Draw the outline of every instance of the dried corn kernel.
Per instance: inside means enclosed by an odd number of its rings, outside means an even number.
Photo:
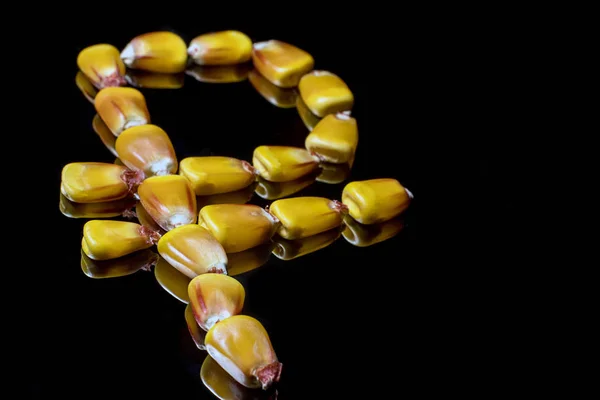
[[[312,155],[305,149],[287,146],[259,146],[254,150],[253,157],[253,165],[261,177],[272,182],[283,182],[296,180],[317,170],[319,161],[317,157]]]
[[[235,279],[223,274],[207,273],[195,277],[190,283],[188,287],[188,293],[196,321],[201,328],[207,331],[217,323],[241,312],[244,304],[245,296],[245,291],[243,286]]]
[[[318,234],[303,238],[294,240],[287,240],[281,237],[277,236],[273,239],[275,246],[273,250],[273,254],[280,259],[285,260],[291,260],[320,250],[328,246],[337,240],[341,235],[342,231],[341,227],[337,227]]]
[[[211,272],[214,273],[222,273],[226,274],[227,256],[221,244],[211,235],[209,231],[196,224],[191,224],[178,227],[164,234],[158,243],[157,247],[160,255],[172,266],[190,278],[194,278],[198,275]]]
[[[107,44],[97,44],[85,48],[78,54],[77,61],[78,67],[92,83],[95,87],[100,89],[108,87],[113,87],[125,85],[125,81],[124,77],[126,70],[125,66],[120,58],[118,49],[111,45]]]
[[[232,83],[241,82],[247,79],[250,71],[252,68],[252,63],[243,63],[245,64],[218,66],[205,66],[195,65],[187,70],[186,74],[193,77],[200,82],[207,83]]]
[[[91,162],[75,162],[66,165],[62,170],[61,177],[61,193],[71,201],[78,203],[95,203],[104,202],[122,199],[130,195],[143,178],[140,174],[125,167],[107,163]]]
[[[115,147],[116,138],[98,114],[93,117],[92,125],[94,132],[98,135],[102,142],[105,146],[114,156],[118,156]]]
[[[187,304],[190,302],[188,294],[188,286],[191,280],[191,279],[169,264],[164,258],[160,257],[154,270],[156,280],[164,290],[180,301]]]
[[[135,216],[140,224],[147,227],[152,230],[157,232],[162,235],[167,232],[162,228],[160,227],[148,213],[144,208],[140,201],[135,206]]]
[[[149,271],[153,265],[155,265],[158,259],[158,255],[149,249],[145,249],[115,259],[105,260],[94,260],[90,258],[82,251],[81,254],[81,267],[83,272],[89,277],[95,279],[99,279],[121,277],[130,275],[141,270]]]
[[[277,229],[278,221],[269,213],[259,206],[246,204],[242,205],[236,204],[220,204],[206,206],[201,209],[198,219],[198,224],[210,231],[213,236],[219,241],[227,253],[234,253],[246,250],[257,246],[269,241]]]
[[[343,204],[338,201],[320,197],[308,197],[299,197],[277,200],[270,205],[269,212],[279,219],[281,224],[277,233],[285,239],[292,240],[299,239],[314,235],[341,226],[343,220],[343,216],[347,213],[347,209]]]
[[[292,181],[284,182],[271,182],[266,180],[261,177],[258,178],[258,184],[255,189],[255,191],[261,198],[269,200],[275,200],[290,196],[301,191],[315,182],[316,173],[309,173],[309,174]]]
[[[248,186],[242,189],[236,191],[230,192],[211,195],[201,196],[197,196],[197,208],[200,209],[205,206],[209,205],[218,204],[245,204],[249,202],[253,196],[256,185],[255,181]]]
[[[178,73],[184,71],[187,63],[187,48],[186,44],[181,37],[172,32],[166,31],[158,31],[140,35],[131,40],[125,47],[121,53],[120,57],[128,68],[160,73]]]
[[[256,269],[266,264],[269,259],[274,246],[272,242],[269,242],[262,245],[251,248],[241,252],[227,254],[228,260],[227,268],[229,276],[236,276]]]
[[[351,168],[353,161],[341,164],[333,164],[324,162],[320,163],[320,173],[316,179],[319,182],[330,184],[338,184],[346,180],[350,176]]]
[[[173,174],[177,172],[178,164],[177,158],[171,140],[165,131],[161,128],[152,124],[147,124],[140,126],[133,127],[123,131],[116,140],[115,146],[119,159],[129,168],[135,170],[140,170],[144,173],[145,177]]]
[[[188,180],[184,176],[176,175],[168,175],[164,176],[156,176],[145,179],[139,186],[137,194],[143,207],[161,228],[168,231],[181,225],[196,223],[197,219],[197,212],[196,197]]]
[[[76,85],[80,90],[86,99],[94,105],[94,99],[98,91],[97,89],[93,84],[86,76],[82,71],[78,71],[75,79]]]
[[[157,234],[142,226],[136,223],[124,221],[96,220],[91,220],[85,224],[83,230],[82,249],[87,256],[95,260],[105,260],[118,258],[137,251],[149,248],[157,242],[158,238]]]
[[[92,219],[111,218],[121,216],[128,210],[135,206],[136,202],[133,197],[127,197],[122,199],[104,202],[94,203],[76,203],[71,201],[61,193],[60,198],[59,208],[62,214],[70,218],[83,218]]]
[[[344,187],[342,194],[342,203],[348,207],[349,215],[355,220],[363,224],[371,224],[384,222],[395,217],[403,212],[408,207],[413,196],[411,192],[404,188],[396,179],[385,178],[351,182]]]
[[[308,107],[303,101],[301,96],[297,96],[296,106],[298,114],[306,127],[311,132],[321,119],[321,118],[313,114]]]
[[[184,314],[187,327],[192,339],[196,345],[200,350],[207,350],[204,344],[206,333],[206,331],[202,330],[198,325],[195,318],[191,305],[187,304]]]
[[[295,107],[298,96],[297,90],[293,88],[284,89],[273,84],[255,70],[251,70],[248,75],[248,79],[257,92],[270,103],[277,107],[284,108],[291,108]]]
[[[150,123],[150,116],[147,107],[145,98],[142,93],[136,89],[127,87],[113,87],[103,89],[98,93],[95,99],[95,107],[98,114],[115,136],[118,136],[124,130],[132,127]]]
[[[183,87],[185,75],[182,73],[159,73],[136,70],[128,70],[125,78],[130,85],[138,88],[159,89],[179,89]]]
[[[186,177],[190,182],[196,195],[209,195],[232,192],[245,188],[255,181],[255,169],[247,162],[230,157],[214,156],[204,156],[202,157],[189,157],[181,160],[179,174]]]
[[[326,115],[351,110],[354,103],[354,96],[344,81],[336,75],[327,71],[317,70],[304,75],[300,81],[298,87],[300,95],[307,106],[313,113],[319,117],[323,117]]]
[[[348,112],[343,113],[331,114],[324,117],[314,128],[305,140],[305,145],[306,149],[315,154],[322,160],[326,162],[338,164],[346,163],[353,159],[358,145],[358,131],[356,119],[350,116]]]
[[[398,217],[379,223],[369,225],[361,224],[348,215],[344,218],[345,228],[342,234],[347,241],[357,247],[367,247],[384,241],[394,237],[404,228],[404,222],[402,218]]]
[[[248,36],[241,32],[233,30],[224,30],[226,31],[212,32],[200,35],[194,38],[191,42],[187,50],[188,54],[197,65],[228,65],[244,63],[251,59],[252,49],[252,41]]]
[[[205,339],[205,343],[208,354],[239,383],[249,388],[260,388],[266,390],[279,380],[282,369],[282,365],[278,360],[267,332],[259,321],[249,316],[243,315],[235,315],[216,324],[209,330]]]
[[[297,87],[301,77],[313,69],[314,65],[314,59],[309,53],[293,45],[277,40],[267,40],[269,41],[258,42],[253,45],[252,57],[253,63],[258,72],[275,85],[284,88]]]

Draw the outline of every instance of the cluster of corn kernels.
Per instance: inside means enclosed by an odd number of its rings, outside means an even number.
[[[202,380],[216,395],[216,376],[225,376],[246,387],[266,389],[279,380],[282,368],[265,329],[256,319],[241,314],[245,297],[244,287],[232,277],[265,264],[271,253],[286,261],[326,247],[342,235],[353,245],[367,246],[392,237],[402,229],[402,221],[397,218],[409,205],[413,195],[394,178],[384,178],[350,182],[342,190],[341,201],[318,197],[289,197],[317,180],[338,183],[345,179],[343,172],[353,164],[358,142],[357,122],[350,114],[354,101],[352,92],[338,76],[330,72],[315,70],[313,56],[293,45],[275,40],[253,43],[247,35],[237,31],[222,31],[197,36],[188,46],[173,32],[153,32],[136,37],[120,52],[110,44],[98,44],[82,50],[78,57],[77,85],[95,106],[94,130],[119,161],[114,163],[76,162],[64,166],[61,178],[61,211],[71,217],[97,218],[84,224],[82,244],[82,267],[88,276],[101,277],[123,275],[154,266],[157,281],[175,297],[186,303],[185,318],[195,344],[209,354],[202,368]],[[144,95],[126,84],[142,87],[180,87],[181,81],[174,76],[187,68],[190,61],[195,65],[189,73],[201,81],[236,82],[247,78],[267,100],[280,107],[295,106],[310,132],[303,148],[261,145],[254,150],[252,164],[232,157],[216,156],[187,157],[179,162],[168,134],[161,128],[152,124]],[[273,203],[265,208],[247,203],[254,192]],[[138,222],[101,219],[118,216],[137,217]],[[149,250],[155,244],[161,257]],[[253,64],[254,70],[239,66]]]

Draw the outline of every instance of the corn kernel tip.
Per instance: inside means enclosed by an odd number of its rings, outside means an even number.
[[[348,214],[349,210],[348,206],[337,200],[333,200],[330,204],[330,208],[340,213],[340,214],[344,215]]]
[[[260,382],[263,390],[267,390],[274,383],[278,382],[280,378],[282,370],[283,364],[277,361],[259,368],[255,369],[254,375]]]

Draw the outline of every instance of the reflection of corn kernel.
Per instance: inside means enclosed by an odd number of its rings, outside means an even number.
[[[342,233],[345,239],[350,243],[358,247],[367,247],[384,241],[394,237],[404,228],[404,222],[401,217],[394,218],[385,222],[368,225],[361,224],[348,215],[344,218],[345,228]]]
[[[280,259],[285,260],[290,260],[315,252],[328,246],[337,240],[341,235],[342,230],[338,227],[321,233],[303,238],[294,240],[288,240],[278,236],[274,238],[275,247],[273,250],[273,254]]]
[[[190,182],[196,195],[201,196],[233,192],[244,188],[255,182],[255,172],[253,167],[247,162],[230,157],[216,156],[201,156],[197,157],[189,157],[181,160],[179,174],[186,177]]]

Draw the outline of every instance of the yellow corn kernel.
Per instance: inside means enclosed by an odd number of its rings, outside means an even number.
[[[277,200],[270,205],[269,212],[279,219],[281,224],[277,233],[285,239],[294,240],[311,236],[341,226],[343,220],[343,216],[347,213],[347,209],[343,204],[338,201],[320,197],[314,197],[306,196]]]
[[[221,273],[226,274],[227,256],[221,244],[211,235],[209,231],[196,224],[188,224],[176,228],[164,234],[158,243],[157,247],[160,255],[172,266],[187,276],[192,279],[198,275],[206,273]]]
[[[404,229],[404,222],[402,218],[398,217],[379,223],[369,225],[361,224],[348,215],[344,218],[345,228],[342,233],[342,234],[346,240],[353,245],[359,247],[367,247],[384,241],[394,237]]]
[[[253,165],[261,177],[272,182],[283,182],[296,180],[318,169],[319,159],[306,150],[301,148],[286,146],[258,146],[253,153]]]
[[[255,70],[251,70],[248,75],[248,79],[257,92],[270,103],[277,107],[284,108],[291,108],[295,107],[298,96],[297,90],[293,88],[284,89],[273,84]]]
[[[94,99],[98,91],[96,87],[92,83],[86,76],[82,71],[78,71],[75,79],[76,85],[80,90],[86,99],[94,105]]]
[[[197,196],[209,195],[232,192],[245,188],[254,182],[256,173],[253,167],[247,162],[230,157],[214,156],[202,156],[198,157],[189,157],[181,160],[179,174],[188,178]]]
[[[227,268],[229,276],[236,276],[256,269],[266,264],[269,259],[274,246],[272,242],[269,242],[262,245],[251,248],[241,252],[227,254],[228,260]]]
[[[218,400],[277,400],[277,393],[276,389],[263,392],[256,389],[246,388],[234,379],[210,356],[206,356],[202,364],[200,372],[200,378],[205,386]]]
[[[136,70],[128,70],[125,78],[130,85],[138,88],[159,89],[179,89],[183,87],[185,75],[184,73],[158,73]]]
[[[413,197],[412,193],[403,187],[396,179],[388,178],[381,178],[368,180],[350,182],[344,188],[342,194],[342,203],[346,205],[352,218],[362,224],[371,224],[380,223],[391,219],[397,216],[407,209]]]
[[[140,224],[147,227],[152,230],[157,232],[162,235],[167,232],[162,228],[160,227],[148,213],[144,208],[140,201],[135,206],[135,216]]]
[[[298,114],[308,130],[311,132],[321,119],[321,118],[313,114],[308,107],[303,101],[301,96],[297,96],[296,106]]]
[[[205,344],[208,354],[239,383],[250,388],[261,388],[265,390],[278,381],[282,370],[282,365],[278,360],[267,332],[259,321],[249,316],[243,315],[235,315],[215,324],[208,332],[205,339]]]
[[[191,279],[169,264],[164,258],[160,257],[154,270],[155,277],[157,281],[164,290],[183,303],[188,304],[190,301],[188,294],[188,286],[191,280]]]
[[[149,249],[145,249],[115,259],[105,260],[94,260],[90,258],[82,251],[81,254],[81,267],[86,276],[95,279],[99,279],[121,277],[130,275],[141,270],[150,271],[151,267],[157,263],[158,255]]]
[[[323,162],[319,164],[320,168],[320,174],[317,176],[316,181],[329,184],[338,184],[346,180],[350,175],[351,170],[352,162],[345,163],[341,164],[335,164]]]
[[[337,227],[318,234],[303,238],[294,240],[287,240],[281,237],[277,236],[273,239],[275,246],[272,253],[281,260],[291,260],[320,250],[332,244],[341,236],[342,232],[341,227]]]
[[[178,73],[184,71],[187,63],[187,48],[186,44],[181,37],[172,32],[166,31],[158,31],[140,35],[131,40],[125,47],[121,53],[120,57],[128,68],[160,73]]]
[[[124,87],[112,87],[100,90],[95,99],[95,108],[98,114],[115,136],[119,136],[122,131],[129,128],[150,123],[150,116],[147,107],[145,98],[141,92],[134,88]]]
[[[114,156],[118,156],[115,147],[116,138],[97,113],[93,119],[92,123],[92,127],[94,131],[99,137],[102,142],[105,146]]]
[[[230,65],[243,63],[250,61],[252,52],[252,41],[247,35],[241,32],[233,30],[224,30],[226,31],[212,32],[200,35],[194,38],[191,42],[187,50],[188,54],[197,65]]]
[[[290,196],[299,192],[315,182],[316,174],[314,173],[309,173],[309,174],[292,181],[284,182],[271,182],[266,180],[261,177],[258,178],[258,184],[255,189],[256,194],[262,198],[268,200],[275,200]]]
[[[59,208],[62,214],[70,218],[78,218],[95,219],[119,217],[124,214],[128,210],[135,206],[136,202],[133,197],[127,197],[122,199],[104,202],[94,203],[76,203],[71,201],[61,193],[60,197]]]
[[[314,65],[314,59],[309,53],[293,45],[277,40],[267,40],[269,41],[258,42],[253,45],[252,57],[253,63],[258,72],[275,85],[284,88],[297,87],[301,77],[313,69]]]
[[[215,273],[208,273],[196,276],[190,283],[188,287],[188,294],[192,308],[196,321],[200,327],[206,331],[210,330],[215,324],[241,312],[244,304],[245,296],[245,291],[243,286],[235,279],[227,275]]]
[[[327,115],[315,126],[313,130],[305,139],[305,145],[306,149],[315,154],[323,161],[331,163],[340,164],[346,163],[353,159],[358,145],[358,131],[356,119],[350,116],[349,113],[337,113]]]
[[[178,163],[174,148],[170,139],[166,132],[161,128],[152,124],[141,125],[124,130],[116,139],[115,147],[119,158],[128,168],[135,170],[140,170],[144,173],[145,177],[173,174],[177,172]]]
[[[128,196],[141,181],[143,178],[140,174],[130,170],[125,167],[107,163],[93,162],[75,162],[67,164],[62,170],[61,177],[61,192],[68,200],[78,203],[95,203],[104,202],[122,199]]]
[[[232,83],[241,82],[247,79],[250,71],[252,68],[252,63],[244,63],[244,64],[217,66],[205,66],[195,65],[186,70],[186,74],[203,83]]]
[[[97,44],[85,48],[78,54],[77,61],[78,67],[92,83],[96,88],[100,89],[108,87],[112,87],[121,86],[126,84],[124,77],[126,70],[125,66],[120,58],[118,49],[109,44]]]
[[[144,208],[160,227],[167,231],[179,226],[187,224],[194,224],[197,220],[197,210],[196,197],[190,184],[186,177],[178,175],[166,175],[164,176],[156,176],[145,179],[139,186],[137,193]]]
[[[303,76],[299,83],[298,87],[300,95],[307,106],[316,116],[321,117],[330,114],[351,110],[354,103],[354,98],[353,94],[346,84],[339,76],[327,71],[315,70]]]
[[[204,343],[206,332],[199,327],[196,321],[191,305],[187,304],[184,314],[187,327],[192,339],[196,345],[200,350],[206,350]]]
[[[209,205],[218,204],[245,204],[249,202],[253,196],[256,185],[255,181],[248,186],[242,189],[236,191],[230,192],[211,195],[201,196],[196,196],[197,202],[197,208],[200,209],[205,206]]]
[[[137,251],[149,248],[158,240],[158,235],[143,226],[136,223],[124,221],[98,220],[91,220],[85,224],[83,230],[82,249],[89,258],[96,260],[106,260],[118,258]]]
[[[234,253],[246,250],[257,246],[269,241],[274,234],[277,228],[278,222],[271,214],[259,206],[246,204],[242,205],[236,204],[220,204],[206,206],[201,209],[198,219],[198,224],[210,231],[213,236],[219,241],[227,253]]]

